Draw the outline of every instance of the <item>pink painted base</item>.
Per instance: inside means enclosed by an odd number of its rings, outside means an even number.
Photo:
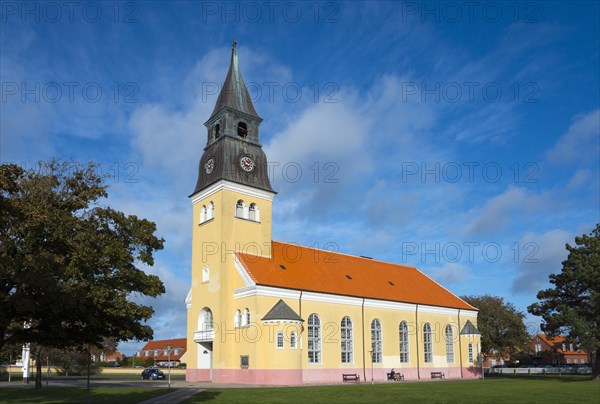
[[[186,369],[186,381],[191,382],[197,382],[204,381],[202,382],[210,381],[210,370],[206,369],[188,369],[190,368]]]
[[[358,374],[361,382],[370,382],[372,377],[375,382],[387,382],[387,374],[391,369],[375,368],[371,377],[371,369],[355,368],[343,368],[341,369],[314,369],[292,370],[288,369],[272,370],[246,369],[213,369],[212,373],[213,383],[218,384],[244,384],[267,385],[297,385],[315,383],[342,383],[342,374]],[[439,368],[421,368],[418,372],[417,368],[395,368],[395,372],[404,374],[404,380],[431,380],[431,372],[443,372],[446,379],[461,379],[461,368]],[[210,371],[206,369],[186,369],[186,381],[192,382],[199,381],[210,381]],[[462,378],[481,378],[481,369],[471,367],[463,369]]]
[[[217,370],[213,370],[213,383],[220,383],[253,384],[284,385],[297,385],[302,384],[302,374],[301,370],[291,370],[287,369],[273,370],[243,369],[221,369]]]

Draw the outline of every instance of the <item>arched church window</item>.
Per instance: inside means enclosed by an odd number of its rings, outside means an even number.
[[[425,323],[423,329],[424,354],[424,363],[433,363],[433,340],[431,327],[429,323]]]
[[[454,341],[452,325],[448,324],[445,329],[446,349],[446,357],[447,363],[454,363]]]
[[[351,319],[346,315],[341,322],[341,363],[353,363],[353,327]]]
[[[290,335],[290,348],[292,349],[296,349],[297,347],[297,336],[295,331],[292,331]]]
[[[374,319],[371,324],[371,328],[372,362],[375,363],[382,363],[382,330],[380,321],[378,319]]]
[[[254,221],[258,221],[258,209],[255,203],[251,203],[249,207],[249,219]]]
[[[220,134],[220,124],[216,124],[214,128],[214,136],[215,140],[219,138]]]
[[[208,206],[206,213],[206,220],[210,220],[214,218],[214,212],[215,206],[214,208],[214,203],[211,201]]]
[[[200,209],[200,223],[204,223],[207,219],[206,217],[207,213],[207,208],[204,204]]]
[[[247,127],[246,123],[240,121],[238,124],[237,131],[238,136],[245,138],[247,135]]]
[[[409,363],[409,334],[408,327],[406,321],[402,321],[400,324],[399,329],[400,353],[400,363]]]
[[[244,216],[244,201],[239,199],[236,205],[236,217],[243,218]]]
[[[205,307],[206,308],[203,308],[199,316],[198,321],[198,329],[201,331],[212,331],[213,329],[213,317],[212,312],[209,308]]]
[[[246,326],[250,325],[250,313],[248,308],[245,308],[244,311],[243,325]]]
[[[321,363],[321,324],[318,315],[313,313],[309,316],[308,321],[308,363]]]
[[[235,327],[240,327],[242,322],[242,315],[240,310],[238,309],[236,312],[234,321],[235,325]]]

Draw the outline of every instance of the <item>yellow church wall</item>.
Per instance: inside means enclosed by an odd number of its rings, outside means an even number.
[[[271,200],[226,189],[218,189],[214,191],[207,190],[204,197],[196,198],[193,205],[193,224],[192,279],[191,292],[192,304],[188,311],[188,326],[187,337],[190,342],[190,357],[195,358],[201,348],[194,341],[194,333],[198,328],[198,318],[204,306],[212,310],[216,334],[230,338],[246,330],[235,329],[233,321],[236,308],[233,304],[232,293],[221,293],[225,291],[230,291],[245,285],[234,267],[234,253],[238,251],[263,255],[270,255],[272,204]],[[224,368],[239,367],[240,358],[238,352],[241,348],[231,349],[232,344],[227,344],[227,338],[223,341],[215,337],[213,343],[212,368]],[[259,208],[259,222],[236,217],[236,205],[238,200],[243,200],[247,206],[254,202]],[[201,223],[201,207],[210,205],[211,201],[214,205],[213,217]],[[209,267],[209,282],[202,283],[202,270]],[[253,319],[255,311],[253,308],[249,308]]]

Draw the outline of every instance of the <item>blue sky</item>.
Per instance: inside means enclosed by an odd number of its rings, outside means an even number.
[[[38,2],[2,1],[1,6],[1,46],[0,161],[30,165],[54,157],[83,162],[96,161],[111,176],[108,203],[121,210],[155,221],[166,243],[149,272],[161,276],[168,292],[159,298],[143,300],[157,309],[151,323],[157,338],[184,337],[186,316],[184,303],[191,277],[191,203],[187,197],[195,186],[199,159],[206,141],[204,122],[208,119],[228,67],[232,39],[237,39],[241,70],[257,110],[262,117],[261,140],[272,168],[271,179],[275,191],[273,234],[275,239],[416,266],[458,295],[498,294],[524,311],[566,257],[565,243],[591,231],[600,218],[599,2],[275,2]],[[124,343],[120,347],[129,355],[143,343]],[[540,320],[528,315],[530,332],[535,332]]]

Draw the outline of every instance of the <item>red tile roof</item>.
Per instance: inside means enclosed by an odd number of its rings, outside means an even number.
[[[170,356],[171,360],[178,360],[185,354],[187,346],[187,338],[178,338],[176,339],[159,340],[149,341],[141,350],[140,358],[141,357],[153,358],[157,360],[168,360],[168,355],[165,355],[163,351],[167,349],[167,345],[171,345],[170,346],[172,350],[176,349],[180,349],[179,355],[175,355],[173,350]],[[150,355],[148,356],[145,355],[145,351],[151,351]],[[156,349],[160,351],[158,355],[153,354]]]
[[[565,336],[559,335],[554,337],[550,337],[544,334],[540,333],[535,336],[540,338],[544,342],[551,347],[556,347],[556,351],[560,353],[566,354],[579,355],[588,355],[583,349],[578,350],[576,349],[572,351],[568,349],[564,350],[562,348],[562,344],[566,344],[566,348],[570,348],[570,344]]]
[[[471,310],[476,309],[428,277],[416,268],[369,259],[273,241],[272,246],[272,258],[263,257],[244,253],[235,253],[254,282],[259,285],[364,298],[430,305]]]

